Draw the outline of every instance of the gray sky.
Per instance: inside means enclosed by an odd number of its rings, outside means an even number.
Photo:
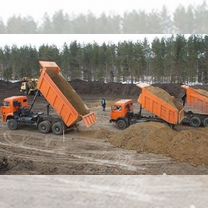
[[[101,14],[102,12],[111,13],[113,12],[117,14],[121,14],[125,11],[136,9],[137,10],[142,9],[147,11],[151,11],[153,9],[161,9],[162,5],[166,5],[170,12],[172,11],[180,4],[187,6],[189,3],[194,5],[202,3],[205,0],[103,0],[105,1],[97,0],[56,0],[58,1],[52,0],[32,0],[34,1],[26,0],[8,0],[4,1],[1,1],[0,11],[0,15],[5,22],[8,17],[13,15],[13,14],[25,16],[25,15],[29,15],[33,16],[36,20],[40,20],[44,13],[47,12],[52,15],[56,11],[62,9],[66,12],[71,13],[69,14],[76,13],[74,14],[81,13],[86,13],[89,11],[91,11],[97,15]]]
[[[165,4],[169,10],[172,11],[180,4],[187,6],[189,4],[195,5],[200,4],[204,1],[202,0],[124,0],[107,0],[103,1],[95,0],[60,0],[56,1],[52,0],[37,0],[33,1],[25,0],[7,0],[1,2],[0,11],[0,18],[1,16],[6,23],[7,18],[15,14],[16,15],[26,16],[29,15],[33,16],[36,20],[40,20],[45,12],[49,13],[51,15],[56,11],[62,9],[66,12],[71,14],[86,13],[90,11],[97,15],[101,14],[102,12],[111,13],[121,14],[126,11],[137,9],[137,10],[142,9],[148,11],[159,9]],[[70,42],[76,40],[82,43],[91,43],[94,41],[99,43],[99,44],[111,42],[117,43],[119,41],[130,40],[134,41],[143,40],[146,36],[150,42],[156,37],[166,36],[164,35],[124,35],[99,35],[91,34],[89,35],[0,35],[0,47],[7,45],[11,45],[16,44],[17,46],[26,45],[39,46],[42,44],[54,44],[61,48],[64,42]]]

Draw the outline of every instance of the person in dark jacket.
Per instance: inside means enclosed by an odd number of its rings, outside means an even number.
[[[105,98],[102,98],[101,103],[101,105],[103,109],[104,112],[106,107],[106,102]]]

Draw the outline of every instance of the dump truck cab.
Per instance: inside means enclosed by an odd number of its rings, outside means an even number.
[[[28,100],[26,96],[11,96],[13,97],[5,98],[3,101],[3,103],[1,109],[3,123],[6,123],[8,119],[10,119],[14,117],[15,113],[17,113],[22,109],[26,108],[27,110],[30,107],[28,103]]]
[[[114,103],[111,108],[111,117],[110,122],[115,122],[117,127],[120,129],[124,129],[128,127],[129,125],[129,116],[132,112],[133,114],[133,101],[130,99],[123,99]]]

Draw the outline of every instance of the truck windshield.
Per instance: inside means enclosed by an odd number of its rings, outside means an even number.
[[[120,106],[115,105],[113,106],[112,107],[112,111],[121,111],[122,109],[122,107]]]
[[[8,107],[10,106],[10,103],[8,101],[4,101],[3,104],[3,106]]]

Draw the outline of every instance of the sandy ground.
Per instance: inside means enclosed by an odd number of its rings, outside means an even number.
[[[44,208],[71,207],[76,208],[85,207],[89,208],[94,207],[107,208],[114,207],[125,208],[123,207],[142,208],[207,208],[208,201],[207,194],[208,196],[207,176],[2,176],[0,179],[1,192],[0,199],[0,207],[9,208],[28,208],[35,207]]]
[[[0,158],[7,157],[8,167],[0,169],[0,174],[86,174],[127,174],[129,175],[142,174],[208,174],[208,167],[204,166],[195,167],[187,163],[183,163],[161,155],[145,153],[138,153],[135,151],[125,150],[112,146],[105,137],[105,131],[119,131],[113,125],[109,123],[110,105],[113,102],[108,99],[109,105],[106,112],[103,113],[99,105],[99,98],[85,96],[84,99],[92,111],[96,112],[98,122],[91,128],[87,129],[81,123],[78,130],[73,130],[68,132],[62,136],[56,136],[52,134],[43,135],[37,131],[39,130],[28,128],[24,128],[14,131],[9,131],[4,125],[0,129]],[[42,98],[39,98],[35,110],[43,110],[46,103],[43,102]]]

